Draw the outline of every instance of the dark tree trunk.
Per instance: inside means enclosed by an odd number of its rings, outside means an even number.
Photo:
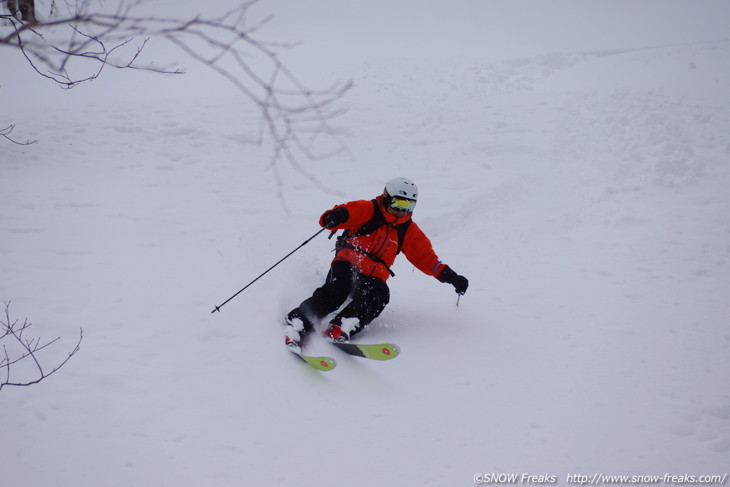
[[[35,10],[35,0],[19,0],[19,6],[18,4],[18,0],[8,0],[7,3],[10,14],[17,17],[19,11],[21,16],[20,18],[26,22],[36,23]]]

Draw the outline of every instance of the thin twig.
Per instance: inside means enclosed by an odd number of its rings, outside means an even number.
[[[273,167],[284,161],[317,186],[329,192],[314,175],[304,170],[297,156],[302,154],[311,161],[347,152],[347,147],[329,122],[342,111],[333,107],[353,86],[351,82],[338,83],[320,91],[307,88],[280,59],[276,51],[296,45],[261,40],[258,36],[273,17],[269,15],[257,22],[248,23],[249,9],[259,1],[252,0],[217,17],[203,18],[199,16],[189,19],[137,16],[131,14],[136,5],[123,2],[114,13],[92,12],[88,1],[66,4],[71,14],[30,23],[24,22],[11,15],[0,15],[0,44],[19,50],[35,72],[65,88],[71,88],[98,78],[106,66],[122,69],[142,70],[166,74],[182,74],[181,70],[161,67],[142,63],[143,52],[150,39],[167,40],[191,58],[229,81],[260,110],[262,132],[272,140],[274,156],[271,160]],[[335,148],[320,152],[317,148],[325,137],[334,144]],[[279,171],[275,172],[278,187],[283,185]],[[82,68],[86,70],[82,75],[73,72]],[[58,16],[58,10],[53,3],[52,10]],[[137,37],[145,38],[134,46]]]
[[[10,136],[15,127],[15,124],[12,124],[7,127],[0,130],[0,136],[15,144],[19,145],[24,146],[35,144],[38,140],[27,140],[23,142],[16,140]]]
[[[83,330],[80,330],[80,336],[75,346],[60,363],[55,366],[49,371],[42,365],[39,354],[51,345],[59,341],[60,336],[45,343],[40,337],[25,338],[24,334],[29,330],[32,324],[26,318],[20,326],[18,320],[12,320],[10,316],[10,302],[5,302],[5,321],[0,320],[0,343],[2,343],[3,356],[0,360],[0,370],[4,369],[4,378],[0,379],[0,390],[5,386],[27,386],[39,383],[59,370],[80,350],[80,345],[83,338]],[[22,380],[11,380],[11,372],[12,366],[24,361],[30,361],[36,370],[35,378]],[[18,349],[21,353],[16,357],[12,357],[9,347]]]

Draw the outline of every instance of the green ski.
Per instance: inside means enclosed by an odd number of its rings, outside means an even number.
[[[336,366],[336,361],[330,357],[322,356],[308,356],[289,349],[292,353],[313,368],[317,370],[324,371],[328,371],[333,370]]]
[[[400,352],[400,348],[396,345],[390,343],[372,344],[343,343],[339,342],[332,342],[333,345],[343,351],[351,355],[376,360],[390,360],[398,356]]]

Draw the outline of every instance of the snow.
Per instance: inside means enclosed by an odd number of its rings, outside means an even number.
[[[0,466],[3,486],[35,486],[473,485],[475,473],[553,475],[565,485],[569,474],[725,474],[730,464],[730,300],[730,42],[726,36],[730,4],[714,1],[677,2],[473,1],[432,2],[272,1],[256,5],[262,16],[275,14],[265,33],[302,43],[281,56],[313,88],[352,78],[357,84],[341,103],[349,111],[334,122],[348,151],[320,161],[300,161],[322,187],[282,163],[282,189],[269,167],[271,144],[258,144],[258,111],[230,86],[177,52],[168,51],[189,70],[183,78],[111,70],[89,85],[62,92],[38,78],[13,51],[2,50],[1,127],[16,123],[15,137],[40,140],[27,148],[0,141],[0,295],[16,318],[29,318],[37,335],[62,338],[41,356],[49,365],[62,360],[84,330],[81,351],[56,374],[31,388],[2,388]],[[317,237],[217,313],[210,310],[317,231],[318,215],[338,202],[376,197],[388,178],[408,176],[420,186],[415,218],[443,260],[471,281],[457,308],[454,289],[418,272],[402,257],[395,263],[390,305],[360,338],[364,342],[391,341],[403,348],[398,359],[383,363],[350,357],[315,339],[309,349],[336,357],[338,369],[322,374],[297,361],[283,347],[282,317],[325,279],[334,241]],[[232,2],[206,2],[207,14],[225,10]],[[153,43],[150,52],[169,52]]]

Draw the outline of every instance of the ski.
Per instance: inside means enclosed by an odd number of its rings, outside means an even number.
[[[361,357],[379,361],[390,360],[398,356],[400,352],[400,348],[396,345],[391,343],[371,344],[344,343],[338,342],[330,342],[337,348],[353,356]]]
[[[332,358],[324,356],[308,356],[288,348],[289,351],[297,357],[313,368],[320,371],[328,371],[333,370],[336,366],[336,361]]]

